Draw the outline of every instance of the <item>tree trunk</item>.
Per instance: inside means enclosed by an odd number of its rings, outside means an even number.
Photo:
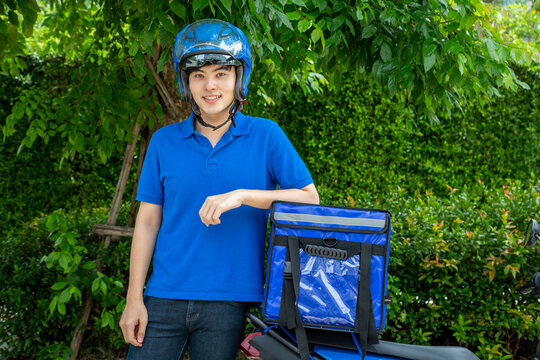
[[[123,164],[110,210],[107,225],[115,225],[119,213],[121,201],[124,194],[125,188],[129,176],[129,172],[133,160],[133,156],[140,130],[139,124],[135,121],[132,129],[133,133],[133,141],[127,145],[124,157]],[[90,292],[86,297],[80,322],[76,326],[70,346],[72,352],[71,360],[77,359],[78,354],[83,338],[84,332],[90,316],[93,304],[92,295]],[[111,235],[106,235],[103,240],[105,250],[109,247],[111,240]],[[96,262],[96,267],[98,271],[102,270],[101,258],[98,258]]]

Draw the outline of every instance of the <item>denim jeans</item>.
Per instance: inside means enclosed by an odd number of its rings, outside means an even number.
[[[149,359],[168,360],[182,360],[189,347],[190,360],[234,360],[244,334],[245,320],[244,314],[248,307],[248,303],[221,301],[205,301],[164,299],[147,296],[144,301],[148,311],[148,323],[142,347],[135,347],[131,345],[128,354],[128,360]]]

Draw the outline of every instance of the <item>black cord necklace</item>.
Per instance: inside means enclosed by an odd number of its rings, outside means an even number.
[[[212,128],[214,132],[215,131],[222,127],[230,120],[234,128],[236,125],[234,119],[240,105],[240,101],[236,100],[231,104],[229,111],[229,115],[228,118],[224,122],[219,125],[215,126],[207,123],[202,119],[201,115],[194,111],[194,115],[197,121],[203,126]]]

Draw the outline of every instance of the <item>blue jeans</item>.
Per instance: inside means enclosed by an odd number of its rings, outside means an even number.
[[[142,347],[135,347],[131,345],[128,354],[128,360],[146,359],[173,360],[182,360],[189,347],[190,360],[234,360],[244,334],[245,318],[244,314],[248,307],[248,303],[221,301],[205,301],[164,299],[147,296],[144,301],[148,311],[148,323]]]

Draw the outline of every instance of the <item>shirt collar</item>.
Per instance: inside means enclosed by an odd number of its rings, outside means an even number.
[[[239,110],[236,115],[234,119],[236,127],[231,126],[228,131],[230,131],[233,136],[238,136],[248,134],[250,130],[250,123],[247,116],[243,115]],[[192,112],[189,117],[183,122],[180,130],[182,138],[186,138],[192,136],[196,132],[193,125],[194,123],[194,116]]]

